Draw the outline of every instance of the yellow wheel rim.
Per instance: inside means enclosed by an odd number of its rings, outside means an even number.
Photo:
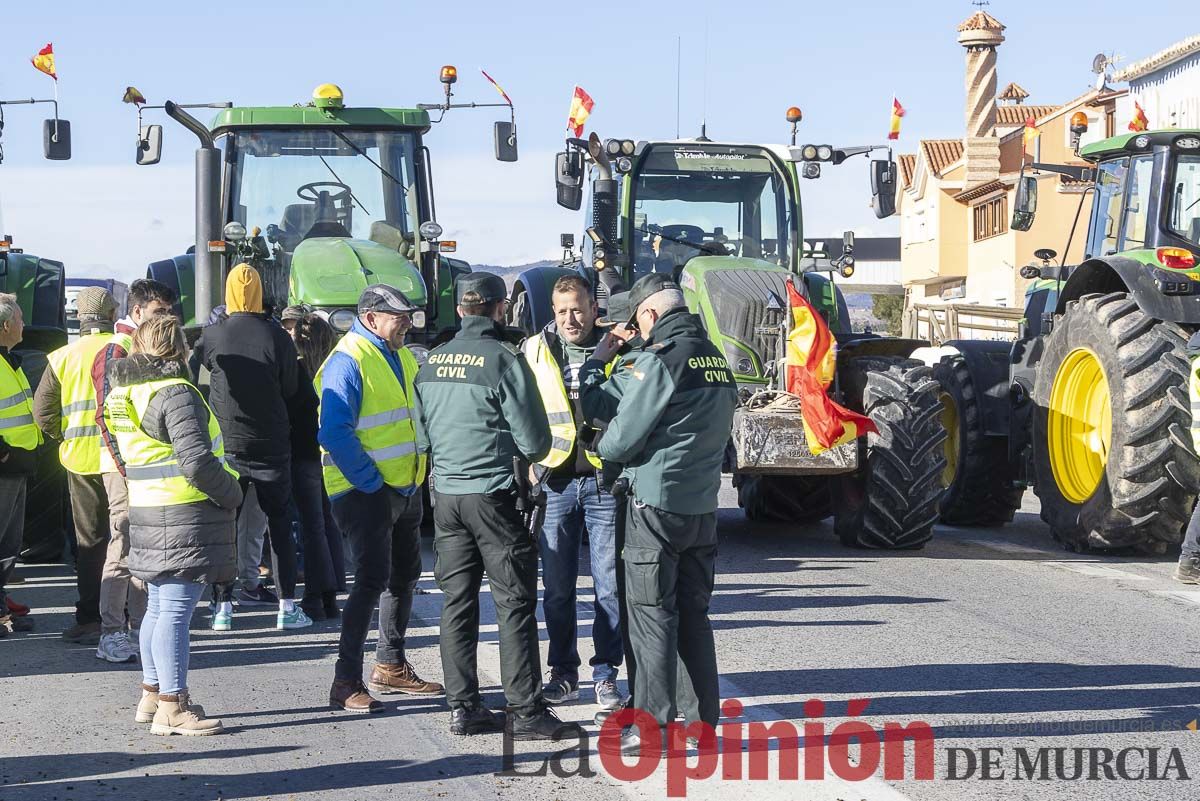
[[[1054,380],[1049,398],[1047,444],[1053,476],[1063,497],[1070,502],[1079,504],[1091,497],[1103,479],[1112,437],[1111,398],[1107,379],[1096,353],[1087,348],[1078,348],[1069,353],[1060,366]]]
[[[948,489],[953,482],[957,472],[959,452],[959,417],[956,403],[950,394],[943,392],[940,396],[942,407],[940,418],[944,428],[947,433],[947,437],[943,444],[943,449],[946,461],[946,465],[942,473],[942,486]]]

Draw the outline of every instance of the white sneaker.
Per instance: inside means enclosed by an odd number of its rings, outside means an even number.
[[[102,635],[96,651],[96,657],[112,663],[127,663],[135,660],[137,652],[131,644],[126,632],[120,631]]]

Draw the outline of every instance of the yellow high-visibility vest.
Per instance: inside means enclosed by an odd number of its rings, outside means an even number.
[[[43,440],[41,432],[34,421],[32,406],[32,392],[28,381],[22,369],[12,367],[6,359],[0,356],[0,436],[9,446],[26,450],[34,450]]]
[[[1191,414],[1191,431],[1193,444],[1197,454],[1200,454],[1200,354],[1192,359],[1190,365],[1189,390]]]
[[[395,488],[404,489],[420,484],[425,476],[426,456],[417,454],[413,419],[414,382],[419,366],[411,352],[404,346],[398,352],[405,383],[400,384],[392,367],[377,346],[370,340],[352,331],[344,336],[332,352],[344,353],[355,361],[362,377],[362,398],[355,433],[366,454],[374,463],[386,484]],[[352,489],[353,485],[338,468],[329,453],[322,447],[321,458],[323,482],[330,497]],[[314,377],[314,386],[319,399],[322,394],[323,364]]]
[[[95,332],[81,337],[75,342],[51,352],[47,357],[49,367],[59,381],[61,394],[61,428],[62,442],[59,447],[60,460],[65,469],[76,474],[97,474],[102,472],[101,457],[102,445],[99,427],[96,420],[97,401],[92,380],[92,368],[97,355],[111,340],[112,332]]]
[[[551,352],[544,333],[527,338],[523,346],[527,361],[534,375],[550,425],[552,444],[548,454],[539,464],[549,468],[558,467],[567,461],[575,445],[578,430],[573,415],[573,409],[563,381],[561,368]],[[600,458],[593,452],[585,449],[585,457],[597,470],[603,466]]]
[[[190,384],[184,378],[168,378],[112,389],[105,401],[104,418],[109,431],[115,437],[125,464],[130,507],[158,507],[184,504],[207,500],[208,496],[188,482],[181,470],[171,443],[163,442],[145,433],[141,426],[147,408],[156,393],[169,386]],[[206,403],[208,414],[207,426],[212,452],[228,473],[236,479],[238,475],[225,461],[223,441],[218,421]]]
[[[132,344],[132,335],[128,333],[116,332],[110,337],[109,344],[115,344],[122,348],[128,357],[131,350]]]

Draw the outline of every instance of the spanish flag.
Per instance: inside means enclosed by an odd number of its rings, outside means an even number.
[[[481,69],[481,72],[485,78],[489,81],[510,107],[513,105],[512,101],[507,94],[501,87],[496,80],[485,71]]]
[[[567,128],[577,138],[581,137],[584,129],[584,125],[594,106],[594,101],[582,87],[575,85],[569,115]]]
[[[889,132],[887,138],[890,140],[898,140],[900,134],[901,118],[905,115],[906,111],[894,95],[891,115]]]
[[[36,55],[31,58],[31,62],[36,69],[44,73],[57,80],[57,75],[55,69],[55,59],[52,42],[43,47]]]
[[[819,314],[797,290],[791,278],[786,283],[792,326],[788,339],[786,358],[786,389],[799,397],[806,441],[814,456],[870,432],[878,433],[878,429],[868,417],[849,410],[833,402],[827,393],[836,370],[836,344],[828,327]]]
[[[1139,103],[1135,99],[1134,103],[1135,107],[1135,114],[1128,126],[1128,130],[1135,132],[1145,131],[1149,126],[1148,118]]]
[[[1034,116],[1029,116],[1026,120],[1023,135],[1023,144],[1027,147],[1036,141],[1041,134],[1040,129],[1036,126],[1036,122]]]

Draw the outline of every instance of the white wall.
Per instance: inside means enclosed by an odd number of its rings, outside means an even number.
[[[1134,100],[1140,103],[1148,118],[1150,128],[1200,128],[1200,53],[1195,53],[1156,71],[1130,82],[1130,94],[1118,100],[1117,113],[1117,133],[1127,133],[1127,126],[1134,114]]]

